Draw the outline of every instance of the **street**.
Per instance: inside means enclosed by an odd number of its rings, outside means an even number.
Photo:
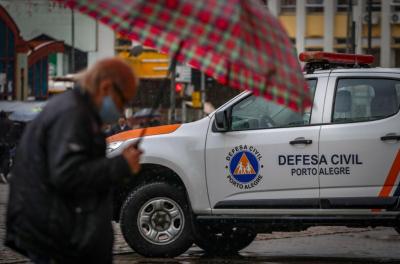
[[[17,0],[0,0],[0,264],[43,262],[51,258],[67,263],[312,263],[400,263],[400,0],[284,0]],[[20,255],[4,245],[6,238],[9,245],[30,258]],[[6,181],[12,172],[12,189]],[[7,238],[6,220],[7,209],[9,213]]]
[[[200,248],[193,246],[186,252],[177,258],[169,259],[156,259],[144,258],[133,252],[125,242],[119,230],[118,224],[114,224],[115,230],[114,263],[238,263],[360,263],[400,263],[400,236],[391,228],[378,227],[374,229],[364,228],[324,227],[314,227],[302,232],[275,232],[271,234],[260,234],[254,242],[237,256],[221,257],[207,257]],[[5,226],[4,222],[8,192],[8,185],[0,183],[0,264],[9,263],[29,263],[27,259],[4,247],[3,243],[5,231]]]

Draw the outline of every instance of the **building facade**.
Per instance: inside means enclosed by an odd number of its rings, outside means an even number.
[[[114,31],[108,27],[85,15],[66,7],[61,3],[50,0],[32,0],[26,1],[4,0],[0,0],[0,4],[9,14],[15,22],[19,29],[22,38],[29,40],[45,35],[56,40],[63,41],[66,46],[66,52],[58,56],[57,60],[56,71],[58,76],[76,72],[80,69],[70,65],[75,62],[72,58],[71,53],[67,51],[69,47],[84,53],[87,58],[86,67],[101,58],[114,56]]]
[[[371,49],[368,50],[368,0],[272,0],[268,0],[267,5],[272,14],[277,16],[286,29],[297,49],[298,53],[305,51],[347,52],[348,40],[352,35],[352,30],[348,30],[354,20],[354,25],[355,53],[370,54],[375,55],[375,65],[385,67],[400,67],[400,0],[371,0],[372,25],[371,36]],[[349,1],[352,5],[349,13]]]
[[[21,35],[20,29],[11,16],[4,7],[0,4],[0,39],[5,41],[0,41],[0,100],[24,100],[29,97],[37,99],[46,99],[48,95],[49,61],[49,57],[64,53],[64,45],[63,41],[34,39],[30,40],[25,40]]]
[[[0,100],[24,100],[30,97],[37,99],[46,99],[48,95],[48,80],[50,76],[62,76],[82,70],[99,59],[115,55],[114,44],[115,37],[113,30],[84,15],[67,8],[61,3],[50,0],[31,0],[27,1],[5,0],[0,0],[0,35],[1,39],[0,48]]]
[[[15,97],[15,90],[14,88],[16,80],[16,70],[15,72],[17,61],[17,46],[22,40],[20,37],[18,28],[12,19],[6,11],[6,10],[0,7],[0,39],[3,41],[0,41],[0,100]]]

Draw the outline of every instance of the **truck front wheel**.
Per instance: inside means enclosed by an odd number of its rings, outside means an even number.
[[[210,225],[196,225],[196,229],[194,233],[195,241],[196,245],[205,250],[207,254],[212,255],[227,255],[234,254],[251,244],[257,235],[255,231],[247,227],[237,227],[228,225],[223,227],[218,227]]]
[[[191,217],[189,207],[185,195],[185,190],[181,187],[162,182],[155,182],[139,187],[130,194],[124,203],[121,212],[120,222],[122,234],[130,247],[140,254],[147,257],[175,257],[186,251],[192,244]]]

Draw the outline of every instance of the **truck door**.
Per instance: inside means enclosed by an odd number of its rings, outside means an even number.
[[[399,152],[400,140],[400,116],[398,112],[400,100],[400,75],[374,74],[372,78],[370,73],[361,73],[354,77],[354,73],[346,75],[342,74],[332,74],[329,80],[325,111],[323,117],[324,123],[321,128],[320,141],[320,155],[324,155],[326,162],[320,165],[321,200],[323,208],[340,209],[374,208],[389,209],[395,206],[397,199],[392,196],[399,196],[400,192],[398,185],[400,165],[400,156]]]
[[[229,113],[229,130],[225,132],[217,132],[214,121],[208,132],[206,146],[206,175],[211,207],[216,214],[218,210],[235,209],[311,208],[319,208],[319,186],[317,173],[318,145],[320,126],[315,124],[321,123],[322,117],[322,106],[315,106],[301,115],[260,97],[249,95],[220,110]],[[316,91],[317,79],[308,80],[309,85],[315,94],[316,101],[323,102],[327,79],[321,77],[318,81],[318,87]]]

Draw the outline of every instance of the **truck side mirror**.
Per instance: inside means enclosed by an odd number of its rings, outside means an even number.
[[[224,110],[225,111],[220,111],[216,112],[215,117],[215,127],[218,132],[224,132],[228,131],[229,128],[229,124],[228,111]]]

